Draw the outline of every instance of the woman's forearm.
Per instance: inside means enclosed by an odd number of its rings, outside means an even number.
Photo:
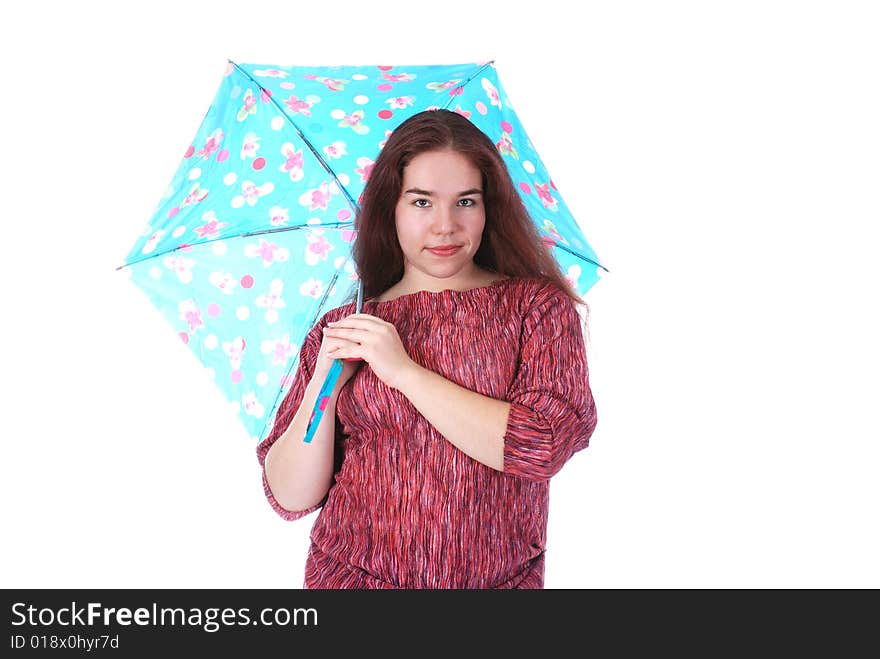
[[[413,362],[412,368],[400,381],[398,388],[439,433],[454,445],[472,458],[498,471],[503,471],[504,437],[511,403],[494,399],[471,391]]]
[[[305,510],[320,502],[328,492],[333,480],[335,423],[335,405],[341,385],[337,383],[310,443],[304,442],[307,424],[309,420],[323,380],[313,377],[307,386],[300,405],[287,429],[272,445],[266,455],[265,464],[266,478],[273,495],[278,503],[284,508],[291,511]]]

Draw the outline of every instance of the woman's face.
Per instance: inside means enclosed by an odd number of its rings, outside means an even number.
[[[476,277],[478,269],[472,260],[480,245],[485,222],[481,172],[464,155],[452,150],[421,152],[404,169],[401,195],[396,207],[396,227],[398,240],[404,256],[404,277],[413,280],[414,284],[428,287],[465,284]],[[450,249],[435,249],[443,246]]]

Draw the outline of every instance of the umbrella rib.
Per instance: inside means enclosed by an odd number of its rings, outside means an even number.
[[[596,266],[608,272],[610,272],[606,267],[594,260],[578,252],[558,243],[554,243],[556,247]],[[462,89],[477,77],[480,73],[494,64],[494,60],[491,60],[480,67],[463,82],[454,89]],[[455,99],[457,94],[452,93],[444,108],[447,109]]]
[[[568,247],[555,241],[554,246],[573,255],[598,267],[601,268],[607,272],[610,272],[605,266],[598,262]]]
[[[222,236],[187,245],[180,245],[156,253],[152,253],[135,260],[129,261],[115,268],[116,271],[135,264],[184,249],[195,247],[199,247],[216,241],[233,239],[243,237],[249,237],[263,234],[283,232],[297,230],[320,229],[336,229],[348,227],[353,227],[353,222],[349,221],[340,221],[335,223],[316,225],[301,225],[290,227],[280,227]]]
[[[309,325],[310,328],[314,326],[330,293],[337,281],[340,273],[337,270],[333,275],[324,292],[320,300],[315,307],[315,313]],[[286,393],[283,389],[279,389],[263,427],[259,435],[261,437],[265,437],[266,433],[278,407],[280,400]],[[286,375],[288,378],[293,373],[299,362],[298,358],[292,360]],[[358,295],[360,301],[361,291],[359,286]]]
[[[248,237],[262,234],[283,232],[293,230],[318,229],[352,227],[355,225],[350,221],[342,221],[328,224],[302,225],[291,227],[280,227],[258,230],[239,234],[235,237]]]
[[[334,180],[355,214],[357,214],[359,207],[350,194],[346,187],[339,179],[337,175],[322,156],[289,115],[279,104],[271,94],[268,94],[270,101],[293,128],[321,165]],[[338,270],[327,287],[323,297],[316,308],[316,313],[311,324],[314,325],[322,308],[325,303],[330,291],[338,278]],[[244,76],[255,84],[259,89],[264,90],[263,86],[232,60],[228,61]],[[358,293],[359,302],[362,296],[362,282],[359,282]],[[267,231],[254,232],[245,235],[252,235],[274,231],[268,229]],[[272,409],[278,404],[278,396]],[[350,222],[344,226],[351,226]]]
[[[293,128],[321,165],[334,180],[350,205],[353,211],[357,212],[358,208],[357,204],[352,198],[346,187],[342,184],[337,175],[318,151],[288,114],[275,99],[273,95],[266,93],[270,101]],[[232,60],[228,60],[241,74],[258,86],[259,89],[265,91],[265,88],[248,73]]]
[[[463,82],[454,89],[462,89],[486,69],[492,66],[495,60],[491,60],[480,67]],[[442,109],[448,109],[458,94],[450,93],[449,99]]]

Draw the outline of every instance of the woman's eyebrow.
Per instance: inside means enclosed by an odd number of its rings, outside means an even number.
[[[406,190],[404,194],[413,194],[423,196],[434,196],[434,192],[418,188],[411,188]],[[471,188],[473,189],[466,190],[458,194],[459,197],[471,195],[475,195],[482,194],[482,190],[475,188]]]

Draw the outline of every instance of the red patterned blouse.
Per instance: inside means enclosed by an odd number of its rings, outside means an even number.
[[[511,403],[504,444],[504,472],[497,471],[469,457],[442,437],[401,393],[382,383],[365,363],[341,390],[337,401],[335,481],[322,503],[303,511],[287,511],[277,503],[263,474],[263,486],[270,505],[285,519],[294,520],[322,508],[313,525],[304,588],[381,588],[428,589],[543,588],[549,480],[575,452],[586,447],[596,424],[596,411],[588,380],[588,369],[580,318],[572,301],[556,286],[538,279],[511,278],[466,291],[417,292],[383,302],[365,301],[363,311],[394,324],[408,355],[417,363],[470,390]],[[303,396],[319,352],[324,325],[354,313],[354,303],[327,312],[306,337],[293,383],[281,404],[272,431],[256,448],[261,466],[271,445],[287,428]]]

